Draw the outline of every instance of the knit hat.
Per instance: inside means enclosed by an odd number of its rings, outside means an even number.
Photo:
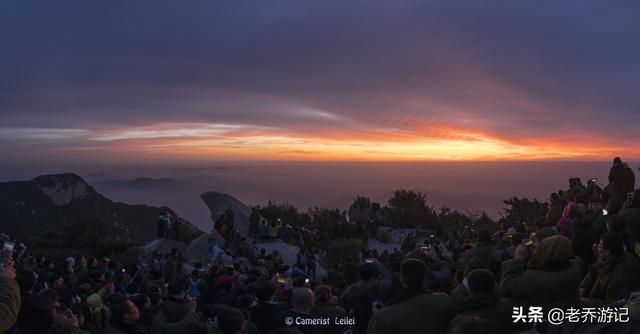
[[[470,291],[477,295],[490,295],[494,293],[496,289],[496,282],[495,278],[492,273],[488,270],[484,269],[476,269],[471,271],[467,278],[468,278],[468,287]]]

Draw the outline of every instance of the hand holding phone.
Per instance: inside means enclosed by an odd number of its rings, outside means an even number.
[[[16,273],[15,269],[13,265],[13,260],[10,258],[7,264],[5,265],[0,266],[0,277],[2,277],[10,279],[15,279],[16,275]]]
[[[15,246],[15,244],[11,242],[7,241],[5,241],[2,249],[0,252],[0,267],[4,267],[8,265],[11,260]]]

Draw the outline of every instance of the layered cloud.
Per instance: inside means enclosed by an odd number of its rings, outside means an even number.
[[[66,161],[73,159],[167,161],[171,155],[187,161],[232,160],[459,160],[608,159],[614,154],[639,159],[637,128],[640,123],[640,45],[640,24],[633,15],[640,10],[638,2],[609,4],[593,1],[534,2],[474,1],[458,2],[296,1],[272,3],[194,1],[184,5],[169,1],[89,3],[80,0],[60,3],[22,1],[0,5],[0,35],[5,45],[0,51],[0,139],[0,148],[8,160],[27,161],[34,158]]]

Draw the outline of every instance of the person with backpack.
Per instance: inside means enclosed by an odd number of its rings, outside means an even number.
[[[373,311],[372,305],[374,308],[387,294],[392,282],[392,276],[390,272],[374,258],[365,260],[359,267],[359,272],[360,280],[356,283],[348,287],[341,297],[341,302],[345,307],[355,318],[355,333],[360,334],[367,333],[367,326]]]

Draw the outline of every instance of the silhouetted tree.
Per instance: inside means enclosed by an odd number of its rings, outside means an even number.
[[[299,226],[303,224],[309,220],[309,217],[305,214],[299,212],[297,208],[292,205],[288,203],[276,203],[269,200],[268,205],[263,207],[259,206],[255,207],[259,214],[266,218],[270,222],[275,222],[279,218],[284,225],[289,224],[293,226]]]
[[[404,227],[411,227],[413,228],[425,225],[429,227],[430,223],[429,218],[431,210],[427,205],[426,198],[424,194],[414,191],[398,190],[394,192],[393,197],[388,202],[388,208],[392,224]]]
[[[354,201],[351,206],[352,207],[354,207],[360,209],[372,208],[372,204],[371,200],[367,197],[363,196],[358,196]]]
[[[538,221],[544,219],[545,216],[548,210],[548,204],[544,202],[541,202],[536,199],[532,200],[525,198],[519,198],[516,196],[503,201],[508,207],[503,209],[503,220],[510,224],[522,223],[531,227]]]

